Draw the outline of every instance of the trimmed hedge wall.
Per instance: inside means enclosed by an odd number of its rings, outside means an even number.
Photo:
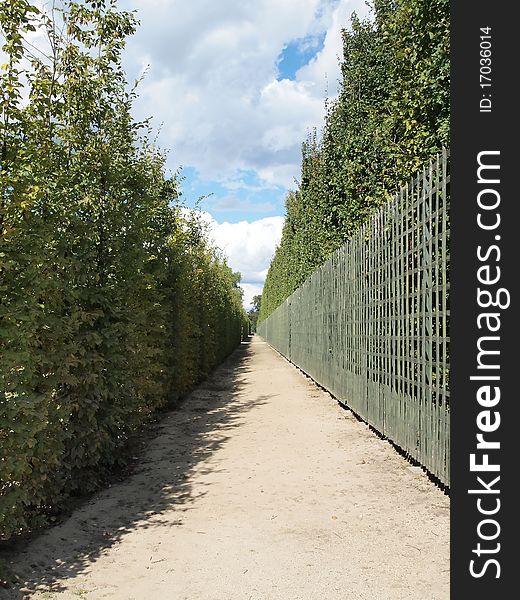
[[[134,122],[130,114],[135,91],[128,91],[120,60],[125,38],[136,29],[133,15],[115,11],[113,2],[67,2],[65,12],[43,15],[25,0],[13,0],[0,6],[0,33],[6,58],[0,74],[0,94],[3,100],[0,129],[0,540],[39,524],[70,495],[96,489],[105,470],[118,461],[126,441],[154,412],[175,402],[214,368],[240,341],[247,322],[236,277],[208,241],[198,215],[179,209],[177,179],[164,177],[164,156],[148,141],[146,124]],[[47,31],[51,54],[41,59],[30,54],[23,38],[37,26]]]

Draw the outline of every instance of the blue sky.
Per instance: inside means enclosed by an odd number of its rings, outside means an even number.
[[[119,0],[118,7],[136,11],[141,24],[137,32],[128,42],[124,62],[130,81],[147,69],[134,110],[136,118],[152,118],[152,126],[160,131],[157,144],[168,151],[168,167],[173,173],[182,167],[184,203],[194,207],[200,195],[207,197],[199,204],[210,226],[213,238],[226,254],[231,268],[241,271],[246,306],[254,294],[260,293],[270,260],[281,235],[285,195],[299,177],[301,145],[309,131],[322,126],[325,98],[336,95],[340,74],[341,28],[348,26],[350,15],[354,10],[360,17],[368,14],[364,0],[178,0]]]
[[[245,220],[252,221],[273,216],[282,216],[284,212],[284,199],[288,189],[285,185],[264,184],[255,169],[238,169],[233,177],[223,181],[202,178],[196,167],[189,166],[182,169],[184,200],[189,207],[198,206],[208,212],[218,221],[225,221],[236,223]],[[290,41],[282,49],[276,60],[277,73],[276,80],[280,81],[284,79],[295,81],[297,72],[315,58],[323,48],[325,31],[315,35],[310,35]],[[295,171],[295,180],[298,175]]]
[[[284,79],[295,80],[297,71],[311,61],[318,53],[322,51],[325,38],[325,30],[316,35],[309,35],[289,42],[283,49],[277,59],[277,66],[278,72],[277,79],[280,80]]]
[[[237,171],[236,178],[224,181],[202,179],[196,168],[192,167],[183,167],[182,172],[182,181],[183,199],[187,206],[192,207],[197,206],[211,214],[219,222],[227,221],[234,223],[245,220],[252,221],[284,214],[284,201],[286,190],[283,186],[272,184],[267,187],[263,184],[254,170]]]
[[[167,170],[172,173],[182,170],[183,202],[188,207],[197,206],[202,210],[215,244],[224,251],[233,270],[241,272],[246,307],[254,294],[260,294],[270,261],[281,236],[284,218],[284,200],[288,190],[295,188],[300,175],[302,143],[309,132],[322,127],[326,100],[337,95],[342,50],[341,29],[348,28],[352,11],[362,18],[369,14],[365,0],[163,0],[117,0],[117,8],[135,12],[140,24],[136,33],[129,38],[122,60],[130,83],[141,78],[133,110],[136,120],[149,119],[157,137],[157,145],[167,152]],[[37,31],[30,36],[32,45],[46,47],[43,32]],[[32,0],[45,9],[49,9],[49,0]]]
[[[223,181],[202,179],[197,169],[192,166],[184,168],[182,172],[184,178],[183,187],[187,204],[192,207],[197,204],[212,215],[218,221],[240,222],[245,218],[250,221],[284,214],[284,200],[287,190],[286,186],[273,184],[265,186],[254,169],[237,170],[235,177]],[[298,70],[308,64],[323,48],[325,31],[315,35],[310,35],[288,42],[283,48],[276,60],[277,72],[276,80],[280,81],[284,79],[295,81]],[[202,201],[197,203],[202,196]]]

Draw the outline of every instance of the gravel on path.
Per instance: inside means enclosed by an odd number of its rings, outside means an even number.
[[[65,520],[36,538],[12,562],[12,568],[22,577],[23,587],[0,592],[8,600],[32,599],[143,600],[447,600],[449,596],[449,498],[415,467],[276,352],[257,336],[242,346],[177,408],[165,416],[141,457],[131,477],[100,492]]]

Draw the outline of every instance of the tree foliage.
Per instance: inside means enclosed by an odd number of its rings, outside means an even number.
[[[264,287],[260,319],[264,319],[300,285],[337,248],[350,238],[360,225],[405,182],[419,167],[449,143],[449,0],[374,0],[372,19],[362,21],[353,16],[350,30],[343,30],[342,80],[338,99],[328,103],[322,136],[312,133],[303,145],[301,180],[297,190],[289,193],[286,199],[286,217],[281,242],[271,263]]]
[[[247,312],[249,318],[251,330],[252,332],[256,332],[257,325],[260,312],[262,296],[260,295],[253,296],[252,301],[252,306]]]
[[[0,539],[28,529],[71,494],[95,489],[103,472],[117,461],[125,441],[153,412],[172,403],[210,372],[239,343],[246,321],[236,276],[207,241],[203,226],[195,215],[187,215],[178,207],[178,180],[164,177],[164,155],[149,142],[147,124],[133,121],[130,110],[137,91],[128,88],[120,61],[126,38],[137,28],[134,14],[117,11],[115,1],[64,1],[62,8],[45,15],[25,0],[12,0],[0,3],[0,32],[5,60],[0,73],[0,443]],[[40,53],[27,42],[27,34],[38,27],[47,34],[48,51]]]

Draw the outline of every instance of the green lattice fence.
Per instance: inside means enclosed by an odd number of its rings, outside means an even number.
[[[449,486],[450,415],[449,392],[449,280],[449,167],[448,152],[444,151],[429,166],[424,168],[364,225],[353,238],[340,248],[258,327],[259,334],[271,345],[369,423],[417,460],[444,483]]]

